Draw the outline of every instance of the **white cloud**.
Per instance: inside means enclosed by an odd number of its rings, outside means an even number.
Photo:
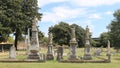
[[[40,8],[46,5],[53,3],[58,3],[68,1],[66,0],[38,0],[38,5]]]
[[[72,0],[71,3],[72,4],[74,4],[80,6],[85,6],[89,7],[93,6],[93,7],[105,5],[112,5],[120,2],[120,0]]]
[[[87,10],[83,8],[73,8],[75,9],[63,6],[58,6],[60,7],[54,7],[52,10],[52,12],[44,12],[43,15],[42,22],[48,22],[57,23],[61,21],[67,20],[75,18],[82,16],[85,16],[83,15],[87,13],[85,11]]]
[[[101,19],[101,18],[100,14],[89,14],[91,15],[87,18],[94,19]]]
[[[54,3],[66,2],[74,5],[81,6],[86,6],[88,7],[95,6],[93,7],[97,6],[108,5],[112,5],[118,3],[120,3],[120,0],[38,0],[38,6],[41,7],[42,7],[49,4]]]
[[[111,15],[115,12],[111,11],[107,11],[108,12],[104,12],[106,13],[104,14]]]

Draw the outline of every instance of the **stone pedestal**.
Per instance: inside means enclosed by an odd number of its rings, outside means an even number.
[[[49,33],[49,42],[47,54],[46,59],[49,60],[53,60],[54,59],[53,50],[52,40],[53,38],[52,33]]]
[[[27,56],[28,54],[27,59],[34,59],[39,60],[40,59],[39,48],[38,34],[38,30],[37,23],[38,22],[37,18],[35,18],[32,25],[32,38],[31,36],[29,48],[28,51],[29,49]]]
[[[53,52],[53,46],[52,45],[48,45],[48,49],[46,59],[49,60],[53,60],[54,59]]]
[[[91,60],[92,58],[91,54],[90,53],[90,46],[91,48],[90,41],[90,34],[88,26],[87,25],[86,31],[86,35],[85,44],[84,55],[82,59],[85,60]]]
[[[70,41],[70,54],[68,59],[71,60],[77,60],[76,52],[77,44],[75,36],[75,28],[70,29],[72,30],[72,39]]]
[[[77,60],[76,50],[77,44],[77,42],[70,42],[70,54],[68,59],[71,60]]]

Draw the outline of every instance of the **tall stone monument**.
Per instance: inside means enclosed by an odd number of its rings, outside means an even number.
[[[71,28],[71,32],[72,32],[71,36],[70,45],[70,54],[68,59],[71,60],[77,60],[76,51],[77,44],[75,34],[75,28]]]
[[[49,60],[53,60],[54,58],[53,52],[53,48],[52,41],[53,37],[52,33],[49,33],[49,41],[47,54],[46,59]]]
[[[35,17],[34,21],[33,19],[32,30],[32,36],[30,41],[29,50],[28,57],[26,58],[31,59],[38,59],[39,60],[40,59],[39,48],[38,34],[38,28],[37,24],[38,26],[37,22],[38,24],[38,19]]]
[[[90,40],[90,34],[88,26],[86,27],[85,40],[85,46],[83,59],[86,60],[91,60],[92,58],[91,54],[90,53],[90,47],[91,49]]]

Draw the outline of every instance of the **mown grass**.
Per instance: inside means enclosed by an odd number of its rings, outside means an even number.
[[[9,62],[5,63],[0,62],[0,68],[120,68],[120,54],[118,53],[119,54],[114,54],[110,57],[113,57],[111,59],[111,63],[60,63],[56,61],[56,57],[55,60],[51,61],[47,61],[44,63],[7,63]],[[18,53],[17,51],[17,56],[18,54],[17,59],[22,59],[26,58],[26,57],[25,53],[26,55],[25,51],[19,51]],[[8,52],[4,52],[6,53],[0,53],[0,59],[4,58],[8,58]],[[78,53],[78,55],[83,55],[82,50],[83,52],[83,49],[81,49],[77,51],[80,51],[76,53]],[[68,53],[70,51],[67,50],[64,52]],[[106,57],[104,56],[105,54],[104,52],[103,55],[100,57]],[[65,58],[67,58],[66,55]]]

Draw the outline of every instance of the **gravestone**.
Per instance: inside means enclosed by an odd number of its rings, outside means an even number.
[[[61,46],[59,46],[57,50],[57,59],[59,62],[62,58],[63,60],[63,47]]]
[[[38,20],[36,16],[34,20],[33,19],[32,30],[32,34],[30,42],[29,49],[27,50],[29,50],[28,54],[27,59],[34,59],[39,60],[40,59],[39,48],[38,34],[38,25],[37,27]]]
[[[83,60],[91,60],[92,58],[91,54],[90,53],[90,47],[91,49],[90,40],[90,34],[88,26],[86,28],[86,33],[85,44],[84,53]]]
[[[9,56],[10,59],[15,59],[16,57],[16,50],[14,46],[12,46],[10,47]]]
[[[75,28],[71,28],[71,32],[72,32],[71,36],[70,45],[70,54],[68,59],[71,60],[77,60],[76,51],[77,44],[75,34]]]
[[[94,53],[94,56],[100,56],[101,52],[102,52],[101,49],[97,49]]]
[[[107,50],[108,62],[111,62],[111,57],[110,46],[110,41],[108,39]]]
[[[53,53],[54,55],[53,50],[52,40],[53,38],[52,33],[49,33],[49,41],[47,54],[46,59],[49,60],[53,60],[54,58],[54,56]]]

